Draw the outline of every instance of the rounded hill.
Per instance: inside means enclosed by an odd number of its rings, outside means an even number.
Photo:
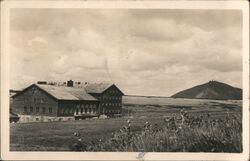
[[[238,100],[242,99],[242,89],[230,86],[230,85],[221,82],[215,81],[209,81],[207,83],[195,86],[191,88],[181,91],[177,93],[170,97],[177,98],[187,98],[206,99],[214,99],[227,100],[229,99],[234,100]]]

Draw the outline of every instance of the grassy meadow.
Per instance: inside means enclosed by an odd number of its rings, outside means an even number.
[[[27,123],[10,124],[10,150],[13,151],[138,151],[181,152],[185,151],[222,152],[242,152],[241,132],[242,130],[241,126],[242,101],[231,101],[187,99],[158,98],[154,97],[139,97],[125,96],[123,99],[123,116],[119,118],[95,119],[61,122]]]

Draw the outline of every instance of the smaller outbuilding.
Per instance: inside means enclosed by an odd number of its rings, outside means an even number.
[[[18,122],[20,118],[17,114],[13,113],[11,109],[10,108],[9,119],[10,123],[14,123]]]

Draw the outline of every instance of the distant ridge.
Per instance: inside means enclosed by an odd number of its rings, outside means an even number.
[[[150,95],[125,95],[123,96],[134,97],[141,97],[154,98],[172,98],[168,96],[164,96]]]
[[[206,99],[210,99],[227,100],[229,99],[234,100],[238,100],[242,99],[242,89],[233,87],[227,84],[216,81],[210,81],[204,84],[200,85],[198,85],[193,87],[179,92],[170,97],[175,98],[187,98]]]

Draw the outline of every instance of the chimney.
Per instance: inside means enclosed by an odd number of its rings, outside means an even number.
[[[45,81],[37,81],[37,84],[42,84],[46,85],[48,83]]]
[[[72,80],[68,80],[70,81],[67,81],[67,87],[73,87],[74,82]]]

